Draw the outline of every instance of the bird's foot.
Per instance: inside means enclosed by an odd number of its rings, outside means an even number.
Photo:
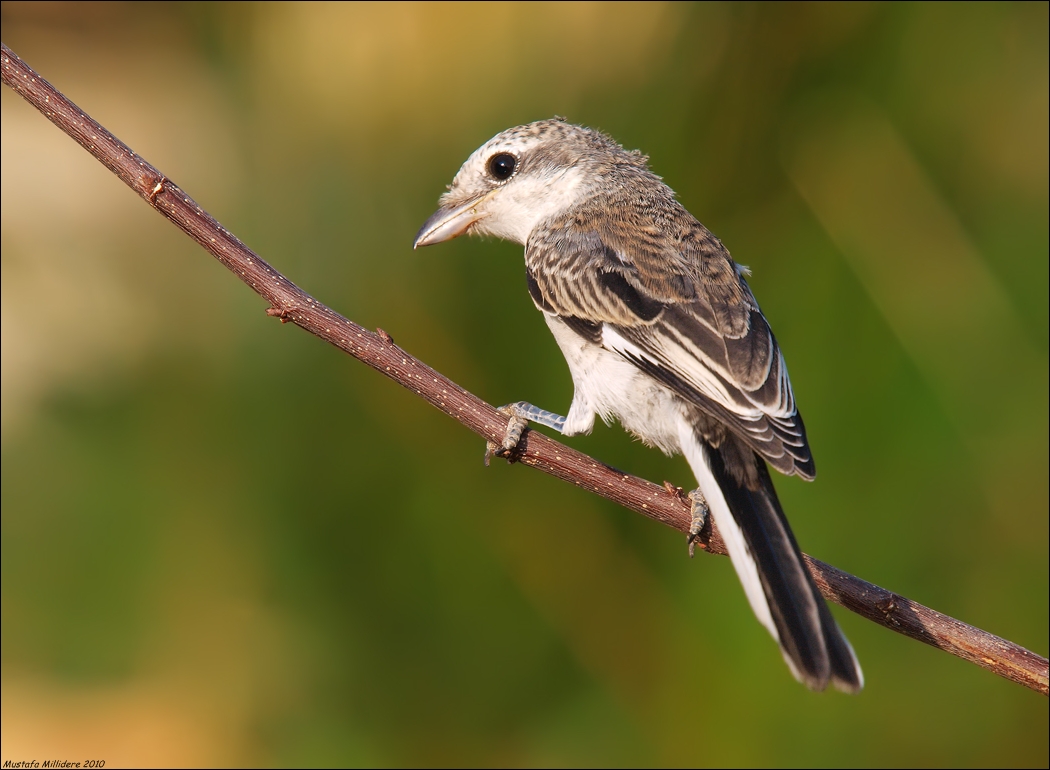
[[[565,417],[537,407],[524,401],[520,401],[499,407],[498,411],[508,415],[510,419],[503,440],[500,444],[490,441],[486,443],[485,462],[486,467],[492,456],[505,457],[510,461],[514,460],[513,454],[519,443],[523,433],[529,422],[535,423],[549,427],[561,432],[565,422]]]
[[[710,512],[705,499],[700,489],[696,489],[689,493],[688,498],[691,505],[691,524],[687,540],[689,556],[693,557],[696,545],[701,539],[701,535],[708,523]]]

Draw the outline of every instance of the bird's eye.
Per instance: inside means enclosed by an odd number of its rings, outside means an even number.
[[[513,174],[516,167],[516,159],[511,153],[499,153],[490,158],[487,165],[488,171],[492,177],[499,181],[503,181],[507,179]]]

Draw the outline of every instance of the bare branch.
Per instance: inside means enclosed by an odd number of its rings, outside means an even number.
[[[386,332],[373,333],[342,317],[298,288],[231,234],[177,186],[62,95],[3,44],[2,80],[131,187],[137,194],[196,241],[271,305],[267,313],[309,331],[411,390],[488,441],[502,441],[508,417],[396,346]],[[810,557],[805,556],[823,596],[887,628],[950,653],[1045,695],[1050,691],[1047,659],[1008,641],[944,615]],[[690,526],[689,504],[677,489],[657,485],[614,469],[541,434],[527,431],[514,459],[615,502],[686,534]],[[725,546],[714,528],[700,545],[712,553],[726,554]]]

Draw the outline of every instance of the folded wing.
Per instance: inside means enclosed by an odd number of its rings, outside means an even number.
[[[594,215],[573,217],[544,229],[527,244],[526,253],[530,291],[539,308],[560,315],[575,331],[619,354],[713,418],[724,424],[778,471],[811,479],[816,472],[781,351],[747,284],[720,241],[683,210],[679,212],[689,219],[666,222],[638,222]],[[577,227],[580,220],[598,224],[585,231]],[[652,238],[637,238],[637,232],[654,234]],[[666,243],[675,243],[676,250],[668,254]],[[665,237],[668,228],[677,229],[672,238]]]

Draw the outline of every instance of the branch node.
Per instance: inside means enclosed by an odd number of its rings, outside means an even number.
[[[294,321],[291,310],[284,307],[272,306],[266,309],[266,313],[268,316],[278,318],[282,324]]]
[[[898,602],[898,595],[888,591],[886,596],[877,600],[875,603],[876,608],[887,618],[892,617],[899,607]]]
[[[148,202],[156,208],[158,195],[163,191],[165,186],[168,182],[168,178],[162,176],[148,194]]]
[[[683,488],[676,485],[664,479],[663,484],[664,489],[674,497],[682,501],[687,501],[687,496]]]

